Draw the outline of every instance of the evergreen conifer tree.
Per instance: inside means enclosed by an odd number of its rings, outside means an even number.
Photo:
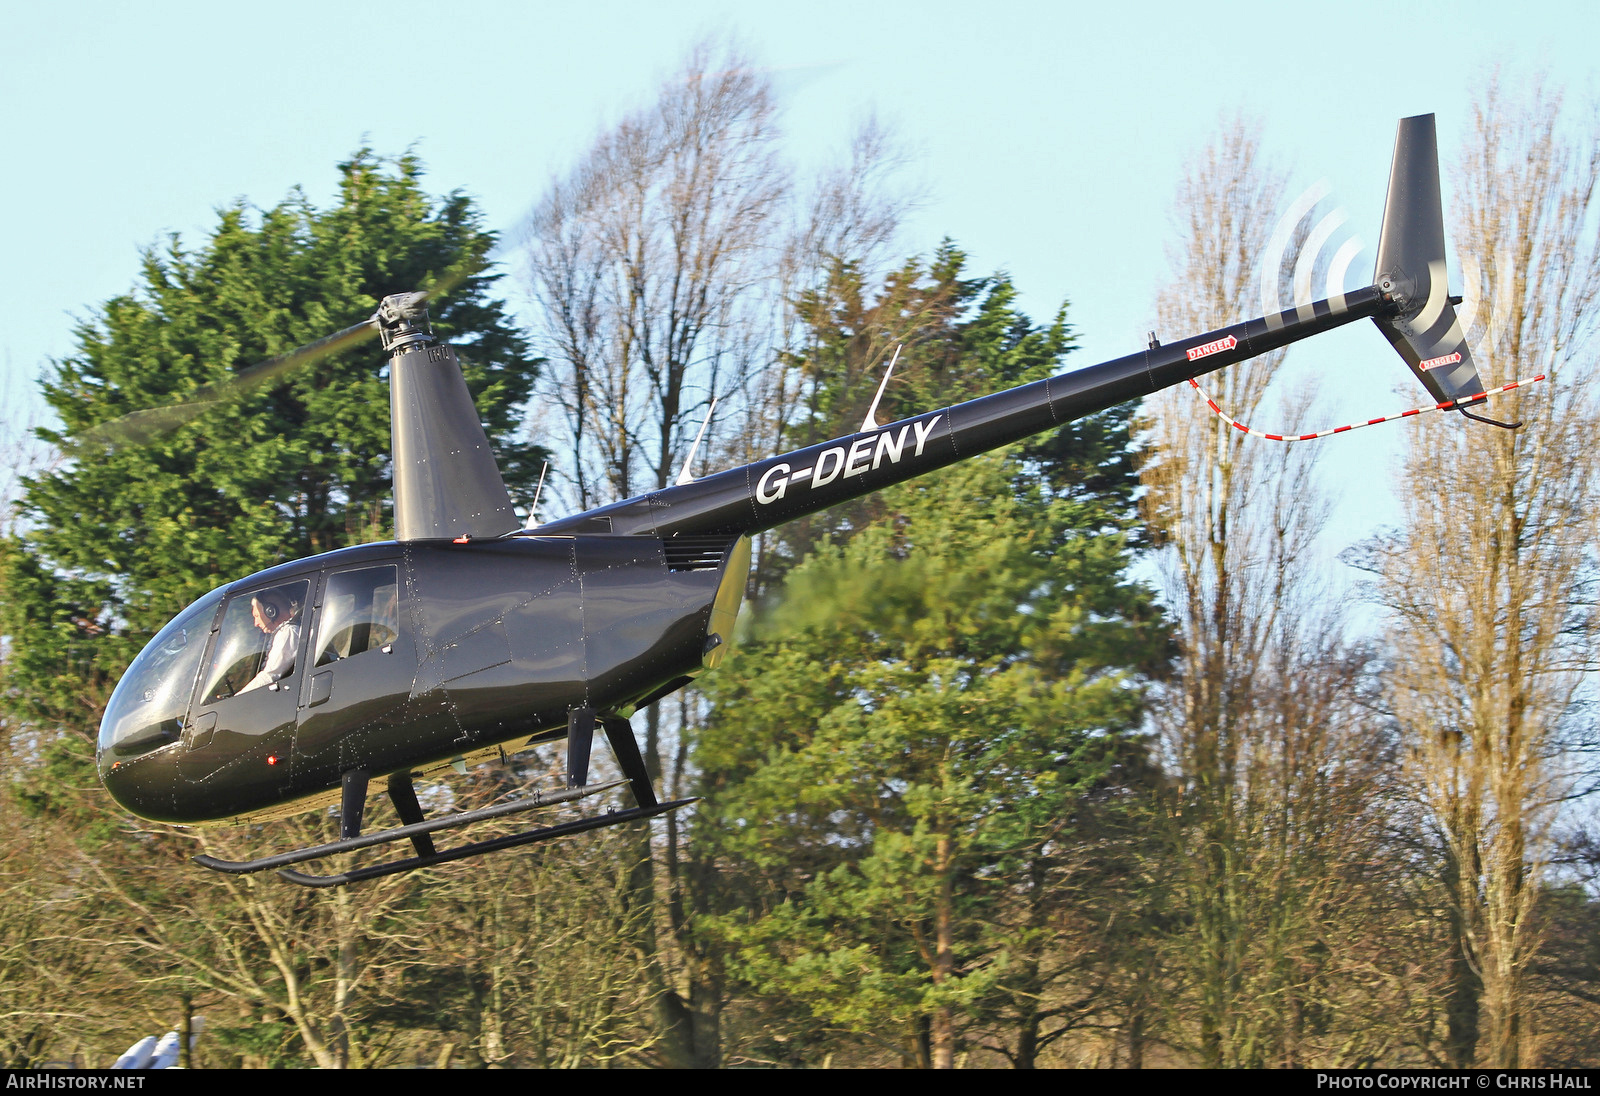
[[[242,202],[223,209],[209,239],[193,250],[176,236],[146,253],[136,289],[107,302],[78,327],[76,351],[50,369],[42,389],[61,426],[41,433],[65,458],[23,486],[21,532],[4,545],[0,579],[0,634],[8,637],[4,668],[10,714],[35,728],[66,727],[91,735],[119,673],[154,632],[186,604],[212,588],[273,564],[389,535],[391,529],[389,407],[385,358],[374,341],[342,352],[220,403],[170,433],[114,448],[94,440],[92,428],[138,410],[185,402],[204,386],[368,317],[384,295],[418,288],[451,271],[473,274],[432,308],[435,332],[457,346],[468,382],[513,494],[527,487],[540,466],[535,452],[512,444],[538,364],[490,291],[495,276],[480,273],[495,239],[466,195],[429,196],[422,188],[422,166],[411,155],[385,162],[364,149],[343,165],[336,202],[321,210],[299,191],[259,215]]]

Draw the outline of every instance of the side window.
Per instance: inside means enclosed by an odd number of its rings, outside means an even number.
[[[226,608],[202,697],[208,703],[258,689],[292,676],[299,650],[302,612],[308,590],[308,581],[303,580],[235,596]]]
[[[398,576],[395,564],[342,572],[330,577],[324,597],[314,662],[317,667],[391,644],[398,634]]]

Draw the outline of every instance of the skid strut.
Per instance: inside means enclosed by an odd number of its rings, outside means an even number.
[[[569,787],[582,786],[587,779],[595,725],[599,723],[604,731],[617,764],[627,781],[639,808],[648,809],[658,804],[637,740],[627,718],[614,714],[598,713],[589,708],[576,708],[569,713],[568,740],[567,781]]]
[[[370,775],[366,770],[354,770],[343,774],[341,792],[341,839],[350,839],[359,837]]]
[[[586,707],[573,709],[569,712],[566,783],[569,788],[583,786],[587,781],[596,717],[594,710]]]
[[[627,779],[637,804],[641,808],[652,808],[657,802],[636,738],[627,719],[613,715],[601,716],[601,722],[621,771]]]
[[[408,772],[397,772],[388,778],[388,793],[403,826],[416,826],[423,823],[424,817]],[[430,831],[419,829],[409,835],[417,856],[430,856],[435,854],[436,850]]]

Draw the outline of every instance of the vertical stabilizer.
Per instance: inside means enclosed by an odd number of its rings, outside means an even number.
[[[1428,390],[1441,403],[1484,392],[1463,330],[1449,297],[1435,120],[1430,114],[1402,119],[1399,123],[1374,279],[1374,283],[1397,303],[1399,312],[1373,320]]]

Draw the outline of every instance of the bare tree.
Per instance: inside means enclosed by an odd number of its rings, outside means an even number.
[[[60,458],[59,454],[36,436],[40,416],[38,404],[21,391],[17,374],[7,369],[4,381],[0,381],[0,543],[10,540],[24,531],[18,511],[18,503],[25,485],[30,477],[49,471]],[[15,721],[5,715],[0,718],[0,757],[4,756],[12,736],[16,731]],[[9,641],[0,638],[0,676],[3,674],[9,647]],[[5,597],[4,572],[0,571],[0,600]]]
[[[721,396],[723,422],[740,411],[728,405],[765,363],[770,328],[761,291],[778,267],[790,179],[778,154],[774,96],[768,79],[733,48],[701,42],[659,90],[654,104],[629,116],[600,137],[571,174],[554,182],[536,210],[527,241],[528,283],[539,316],[536,337],[549,360],[542,396],[559,414],[558,465],[581,508],[668,485],[700,423],[689,413]],[[654,875],[647,831],[633,855],[632,902],[648,915],[630,918],[641,959],[667,1012],[681,1005],[653,945]],[[646,714],[645,761],[652,778],[660,776],[661,710],[653,705]],[[663,1026],[680,1031],[692,1026],[668,1020]]]
[[[628,829],[609,829],[583,841],[550,843],[531,856],[487,857],[456,870],[430,871],[420,945],[404,978],[385,987],[396,1015],[413,1015],[419,1026],[447,1023],[466,1061],[491,1067],[565,1068],[654,1063],[651,984],[630,944],[637,934],[627,920],[640,912],[629,908],[628,878],[638,843]],[[543,767],[537,754],[510,765],[487,764],[476,769],[457,804],[466,810],[533,789],[535,782],[564,773],[564,762],[553,759]]]
[[[778,154],[775,106],[769,81],[739,53],[702,43],[660,90],[655,103],[605,133],[569,177],[556,181],[536,211],[529,239],[529,278],[551,362],[544,393],[560,409],[572,464],[567,470],[582,506],[668,485],[699,422],[685,425],[690,411],[731,393],[762,363],[766,348],[747,337],[759,331],[760,290],[776,269],[790,179]]]
[[[575,503],[585,507],[669,484],[713,399],[721,404],[699,456],[747,457],[756,446],[777,444],[793,416],[798,380],[785,366],[783,350],[803,322],[796,303],[840,263],[872,270],[882,263],[910,198],[891,184],[903,161],[888,131],[871,117],[858,128],[845,158],[804,182],[782,152],[777,102],[768,75],[735,47],[704,40],[662,85],[654,103],[604,133],[570,173],[553,181],[535,211],[526,241],[526,281],[536,309],[538,342],[550,361],[541,395],[553,412],[543,427],[556,435]]]
[[[1472,337],[1486,386],[1544,371],[1550,381],[1518,394],[1499,411],[1526,424],[1520,431],[1501,431],[1442,416],[1410,434],[1403,486],[1404,525],[1378,559],[1384,599],[1393,612],[1388,693],[1409,749],[1416,789],[1438,836],[1439,869],[1453,925],[1449,1057],[1453,1064],[1515,1068],[1535,1064],[1537,1043],[1531,1027],[1531,966],[1539,950],[1537,908],[1554,809],[1569,789],[1561,753],[1573,732],[1574,707],[1600,626],[1593,599],[1596,465],[1595,335],[1600,323],[1600,258],[1595,191],[1600,165],[1592,122],[1581,139],[1565,135],[1561,96],[1541,82],[1514,96],[1496,80],[1478,99],[1456,178],[1455,238],[1476,306]]]
[[[698,474],[720,457],[746,457],[778,440],[791,424],[806,380],[790,369],[783,347],[797,325],[795,302],[836,264],[877,261],[898,222],[899,205],[876,186],[894,163],[884,130],[870,122],[860,131],[847,161],[806,186],[782,154],[775,96],[767,75],[733,46],[707,41],[696,46],[650,104],[601,135],[572,172],[554,181],[535,211],[526,243],[527,282],[536,310],[536,341],[549,360],[543,391],[545,422],[571,502],[585,508],[670,484],[716,399],[716,413],[691,471]],[[691,943],[683,906],[679,831],[668,819],[666,860],[671,898],[659,923],[647,913],[658,900],[650,847],[640,847],[630,900],[647,915],[624,918],[635,930],[640,960],[658,986],[657,1008],[669,1061],[715,1064],[719,990]],[[648,709],[643,755],[652,777],[659,775],[663,733],[660,707]],[[650,941],[663,921],[682,955],[661,957]]]
[[[364,1068],[383,1064],[390,1035],[369,1021],[376,982],[409,961],[421,937],[415,916],[416,879],[397,878],[361,887],[341,887],[309,896],[263,875],[199,877],[175,850],[183,845],[234,858],[250,854],[264,837],[260,830],[182,831],[152,824],[138,855],[154,862],[135,865],[81,851],[78,868],[85,885],[102,901],[106,919],[102,936],[108,962],[119,962],[148,995],[191,988],[234,1006],[244,1022],[280,1026],[298,1036],[310,1058],[321,1068]],[[329,840],[337,824],[321,812],[279,822],[265,830],[286,845],[304,846]]]
[[[1162,950],[1183,1002],[1165,1024],[1167,1041],[1193,1049],[1207,1066],[1310,1065],[1372,1051],[1370,1040],[1332,1038],[1310,1020],[1340,981],[1339,963],[1353,948],[1330,949],[1330,936],[1354,936],[1359,917],[1346,863],[1375,840],[1367,805],[1376,770],[1374,733],[1357,705],[1363,658],[1347,647],[1310,553],[1327,513],[1314,478],[1316,448],[1274,445],[1240,435],[1211,415],[1186,387],[1147,400],[1146,513],[1160,551],[1165,598],[1179,640],[1175,675],[1160,692],[1154,714],[1174,788],[1165,809],[1173,919]],[[1230,324],[1253,312],[1261,297],[1257,278],[1279,278],[1279,270],[1260,270],[1285,197],[1285,178],[1263,161],[1258,128],[1236,120],[1190,166],[1175,201],[1181,239],[1171,259],[1175,277],[1158,299],[1160,329],[1182,334]],[[1282,351],[1223,369],[1206,385],[1233,414],[1250,419],[1265,405],[1269,381],[1283,359]],[[1310,402],[1301,396],[1275,413],[1298,418]]]
[[[63,833],[38,824],[22,810],[12,787],[0,802],[0,1066],[9,1069],[37,1068],[45,1060],[67,1060],[98,1039],[115,1038],[118,1025],[126,1022],[128,997],[135,986],[101,961],[97,949],[86,944],[82,929],[93,920],[94,902],[61,866],[71,860],[71,840]],[[99,1065],[97,1059],[78,1064]]]
[[[815,440],[807,432],[814,424],[815,376],[800,364],[810,357],[817,332],[828,330],[839,313],[860,306],[839,292],[850,285],[867,285],[890,265],[889,247],[896,238],[903,216],[916,200],[915,192],[901,188],[897,180],[907,163],[892,134],[872,116],[855,133],[845,158],[825,168],[792,206],[787,236],[772,293],[775,333],[772,367],[759,374],[749,401],[750,421],[729,460],[749,461],[793,443]],[[904,341],[915,328],[914,321],[897,330],[872,316],[858,331],[866,345],[862,356],[874,386],[896,341]]]

